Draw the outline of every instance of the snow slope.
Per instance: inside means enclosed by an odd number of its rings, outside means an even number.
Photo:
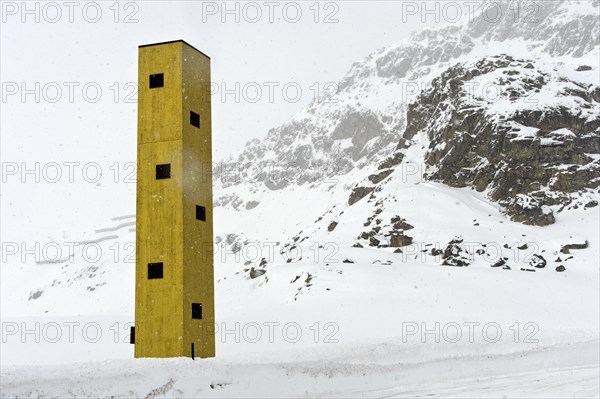
[[[425,180],[425,159],[431,139],[422,131],[400,146],[400,138],[406,125],[406,104],[418,96],[406,96],[407,81],[427,88],[431,80],[456,63],[505,52],[520,57],[525,55],[573,80],[598,87],[598,22],[588,16],[599,13],[597,0],[584,8],[580,2],[555,2],[541,24],[510,30],[510,26],[469,24],[421,31],[395,46],[379,50],[354,65],[340,84],[336,103],[317,103],[224,161],[276,166],[274,175],[263,174],[238,181],[227,181],[222,170],[215,173],[215,266],[217,358],[208,360],[170,359],[133,360],[127,333],[133,319],[135,210],[97,226],[94,232],[73,230],[63,234],[60,257],[40,250],[38,259],[18,253],[3,261],[0,284],[2,294],[1,395],[7,397],[124,396],[128,397],[307,396],[595,397],[600,395],[598,348],[600,333],[599,207],[573,207],[561,213],[554,224],[542,227],[512,222],[486,193]],[[373,184],[380,163],[399,150],[403,158],[388,175]],[[350,205],[349,198],[358,185],[374,190]],[[390,246],[398,230],[412,242],[401,247]],[[590,35],[560,40],[571,29],[581,29]],[[296,174],[282,178],[280,172],[292,164]],[[594,190],[582,194],[586,201],[599,200]],[[589,64],[591,71],[575,72],[576,67]],[[75,243],[72,254],[64,244]],[[564,251],[569,244],[581,247]]]
[[[349,363],[345,358],[332,357],[326,352],[296,352],[295,361],[265,359],[259,356],[211,359],[200,362],[189,359],[158,359],[126,360],[76,364],[58,367],[11,367],[3,372],[2,397],[199,397],[396,397],[400,398],[429,397],[526,397],[531,398],[598,397],[598,342],[587,342],[569,347],[561,346],[541,350],[494,357],[478,356],[445,359],[408,365],[403,356],[397,356],[391,361],[382,362],[372,353],[362,353]],[[373,347],[383,352],[387,350],[385,342]],[[355,352],[355,347],[347,347],[341,350],[346,353]],[[312,357],[319,360],[307,360]]]

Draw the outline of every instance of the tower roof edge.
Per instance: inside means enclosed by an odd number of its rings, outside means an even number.
[[[184,43],[186,45],[191,48],[195,50],[206,57],[206,58],[210,59],[210,56],[201,51],[184,40],[180,39],[179,40],[175,40],[162,42],[153,43],[149,44],[139,45],[138,48],[148,47],[153,46],[162,45],[180,42]]]

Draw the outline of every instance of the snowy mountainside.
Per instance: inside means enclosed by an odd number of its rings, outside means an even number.
[[[433,82],[432,88],[423,93],[417,102],[411,104],[408,113],[410,122],[402,138],[409,141],[419,130],[425,130],[431,141],[428,154],[425,158],[428,179],[437,180],[456,187],[472,186],[479,191],[488,191],[491,199],[499,202],[514,220],[529,224],[544,225],[555,223],[554,213],[573,206],[595,206],[600,169],[598,155],[600,151],[600,87],[594,83],[597,74],[582,71],[578,81],[572,80],[558,71],[565,68],[552,68],[538,62],[503,55],[471,61],[451,67]]]
[[[429,129],[431,149],[416,167],[420,176],[457,187],[473,186],[489,199],[501,203],[503,212],[519,222],[538,225],[555,223],[556,212],[565,212],[572,207],[593,207],[597,202],[598,142],[600,117],[598,113],[599,67],[598,2],[557,2],[539,3],[535,23],[525,16],[516,23],[510,9],[504,9],[506,16],[500,23],[488,23],[477,18],[455,25],[421,30],[396,45],[376,51],[353,66],[339,84],[334,103],[315,103],[283,125],[270,131],[264,140],[254,140],[244,150],[224,160],[216,174],[216,213],[224,218],[223,233],[217,232],[217,240],[227,240],[238,248],[253,240],[262,240],[273,236],[254,229],[243,230],[227,222],[230,216],[239,224],[240,219],[261,220],[268,218],[270,227],[284,231],[288,240],[298,239],[299,233],[324,215],[316,209],[296,205],[282,216],[272,211],[275,204],[288,203],[292,193],[301,192],[307,203],[320,203],[329,213],[344,195],[346,204],[337,204],[337,210],[353,204],[374,190],[384,189],[382,182],[397,168],[408,170],[413,167],[403,156],[412,143],[411,138],[420,129]],[[534,140],[514,140],[501,147],[493,143],[504,143],[507,129],[516,131],[518,126],[540,135]],[[450,130],[471,131],[467,134],[450,135]],[[255,173],[249,177],[241,172],[245,167]],[[291,225],[303,226],[290,236]],[[486,130],[503,131],[491,138]],[[521,178],[535,167],[535,174]],[[476,151],[471,151],[472,142],[478,143]],[[227,175],[222,171],[228,168],[235,173]],[[544,171],[551,164],[553,175]],[[437,102],[448,108],[445,114]],[[537,150],[527,150],[533,142]],[[576,26],[578,34],[569,33]]]
[[[553,0],[544,2],[518,2],[495,3],[487,18],[478,18],[469,25],[469,35],[487,42],[519,39],[525,41],[527,49],[530,53],[545,53],[554,57],[569,56],[575,58],[581,58],[593,51],[597,48],[600,33],[598,19],[599,0]],[[507,18],[498,18],[499,15]]]
[[[218,323],[296,321],[306,329],[315,323],[336,322],[340,342],[351,347],[362,341],[367,353],[374,348],[363,341],[383,339],[378,354],[398,339],[403,322],[498,322],[506,330],[515,323],[537,323],[540,342],[525,347],[507,342],[494,346],[481,342],[459,346],[411,342],[406,356],[428,350],[432,357],[458,357],[463,353],[508,354],[582,341],[598,340],[599,245],[597,196],[598,150],[598,2],[540,2],[540,24],[484,24],[480,20],[419,31],[396,45],[377,51],[352,66],[330,101],[318,101],[261,139],[252,140],[243,150],[224,160],[215,174],[215,282]],[[133,320],[134,267],[131,243],[135,243],[134,215],[117,216],[93,233],[71,232],[66,240],[79,243],[94,242],[102,249],[99,257],[76,250],[73,258],[2,266],[2,318],[16,323],[65,317],[127,321]],[[290,351],[290,345],[219,341],[217,354]],[[532,211],[534,221],[553,213],[553,223],[517,221],[516,198],[533,202],[540,190],[548,200]],[[512,176],[498,175],[501,161],[514,171],[533,160],[539,163],[539,175],[523,189]],[[102,355],[92,346],[64,361],[131,357],[131,347],[120,343]],[[2,348],[2,363],[36,363],[35,350],[10,345]],[[510,134],[502,127],[519,123],[532,139],[521,150],[510,153]],[[500,92],[500,100],[466,92],[467,83],[490,84]],[[454,114],[471,132],[462,132],[452,123]],[[300,348],[313,348],[310,335],[304,336]],[[507,153],[487,144],[492,140],[506,145]],[[59,355],[64,348],[57,344],[50,348]],[[573,188],[557,183],[567,180]]]
[[[328,185],[318,183],[350,173],[361,174],[358,170],[367,169],[392,155],[407,125],[408,104],[418,101],[420,93],[430,87],[432,80],[457,63],[503,53],[518,58],[534,59],[541,64],[561,64],[566,75],[584,65],[592,70],[571,78],[589,83],[590,77],[598,74],[599,39],[598,2],[554,1],[550,2],[536,2],[535,20],[528,9],[515,16],[509,4],[504,4],[504,17],[499,23],[489,23],[475,12],[475,17],[466,18],[460,23],[417,31],[410,37],[392,46],[374,52],[361,61],[353,64],[348,73],[338,84],[336,94],[322,101],[316,101],[281,126],[271,130],[263,140],[254,139],[242,150],[224,159],[215,172],[217,188],[215,204],[232,209],[244,210],[258,205],[258,192],[273,195],[276,191],[292,185],[307,184],[316,189],[327,189]],[[592,78],[592,85],[598,88],[598,80]],[[576,27],[578,34],[571,33]]]
[[[391,258],[393,262],[415,262],[425,264],[466,267],[471,266],[505,270],[545,273],[565,270],[565,260],[572,261],[581,253],[585,252],[584,271],[595,274],[599,270],[586,262],[598,255],[597,245],[591,244],[597,235],[594,231],[598,216],[598,208],[576,207],[565,214],[562,223],[541,230],[505,219],[502,207],[486,199],[485,193],[463,188],[451,188],[443,184],[429,181],[424,178],[426,161],[431,146],[429,136],[423,131],[412,137],[409,148],[401,150],[403,163],[384,173],[385,177],[379,182],[370,175],[350,194],[360,193],[363,197],[349,204],[347,196],[339,196],[337,202],[312,223],[307,223],[302,231],[284,244],[282,252],[287,253],[296,247],[310,245],[314,242],[333,243],[345,254],[344,247],[354,252],[370,249],[373,264],[383,262],[375,254]],[[580,200],[595,198],[593,194],[585,193]],[[570,251],[568,248],[587,249],[586,251]]]
[[[375,248],[392,245],[412,244],[407,236],[433,223],[428,220],[415,221],[414,199],[399,213],[377,218],[378,209],[390,213],[381,199],[409,190],[417,183],[438,192],[447,189],[425,181],[430,179],[456,187],[475,187],[481,194],[467,191],[491,207],[512,217],[529,214],[529,224],[545,224],[570,212],[587,210],[591,218],[596,213],[598,158],[598,18],[598,1],[588,2],[539,2],[538,24],[507,18],[500,23],[486,23],[479,18],[443,27],[425,29],[391,47],[379,50],[353,65],[340,83],[334,101],[316,102],[283,125],[270,131],[263,140],[252,140],[245,149],[223,161],[215,174],[215,240],[217,271],[238,272],[270,264],[290,259],[286,252],[302,240],[329,242],[334,235],[336,248],[357,245]],[[23,290],[4,290],[3,308],[33,314],[54,313],[51,294],[60,286],[79,290],[93,301],[111,284],[125,285],[131,277],[131,250],[134,237],[132,225],[120,228],[121,220],[100,227],[95,237],[81,240],[75,231],[68,240],[101,243],[103,250],[99,261],[71,262],[60,259],[33,265],[36,277],[31,279],[30,265],[20,265],[13,276],[23,281]],[[513,184],[514,175],[498,176],[500,158],[511,172],[526,168],[533,153],[522,150],[506,154],[486,142],[504,142],[507,133],[497,134],[500,125],[517,125],[540,136],[534,142],[539,160],[538,175],[525,189]],[[455,251],[463,231],[451,224],[442,229],[437,225],[426,241],[413,236],[415,243],[439,245],[442,252],[448,247]],[[593,243],[586,235],[565,230],[565,237],[545,250],[556,251],[563,245]],[[465,142],[466,134],[450,135],[454,124],[442,110],[443,104],[475,138]],[[227,257],[227,250],[238,255],[258,242],[261,255],[231,262]],[[350,209],[363,207],[362,202],[376,204],[361,220],[349,220]],[[85,301],[71,304],[65,296],[63,311],[85,312]],[[492,99],[480,90],[491,84],[501,97]],[[469,228],[482,215],[463,215]],[[485,239],[511,246],[515,243],[490,236]],[[123,291],[123,303],[131,303],[132,293]],[[436,202],[442,213],[453,208]],[[122,265],[117,272],[106,267],[115,263]],[[548,162],[552,162],[553,174],[545,173]],[[330,235],[333,221],[341,225]],[[576,24],[579,34],[567,35]],[[501,210],[488,201],[500,201]],[[482,142],[470,151],[473,140]],[[418,175],[418,183],[405,181]],[[475,83],[475,94],[466,90]],[[515,53],[499,55],[498,49]],[[403,229],[405,222],[415,230]],[[422,90],[412,92],[415,83]],[[523,211],[526,203],[533,210]],[[3,286],[10,284],[4,277]]]

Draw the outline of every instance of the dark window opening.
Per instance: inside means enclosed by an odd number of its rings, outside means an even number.
[[[130,344],[135,344],[135,328],[136,327],[132,326],[130,328]]]
[[[196,303],[192,303],[192,319],[202,319],[202,304]]]
[[[190,111],[190,124],[198,128],[200,127],[200,115],[192,111]]]
[[[191,357],[193,361],[195,358],[195,356],[194,343],[191,343]]]
[[[160,165],[156,165],[156,179],[167,179],[171,177],[171,165],[169,164],[158,164]]]
[[[164,76],[163,72],[158,74],[151,74],[149,78],[149,85],[150,89],[155,88],[159,88],[164,86]]]
[[[196,206],[196,219],[202,221],[206,221],[206,212],[205,207],[197,205]]]
[[[163,263],[161,262],[159,263],[149,263],[148,266],[148,279],[162,279],[163,277]]]

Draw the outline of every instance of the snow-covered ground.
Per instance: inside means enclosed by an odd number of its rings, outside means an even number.
[[[385,199],[383,219],[400,214],[416,227],[409,231],[415,243],[394,254],[394,248],[353,248],[356,236],[373,207],[366,199],[348,208],[343,179],[330,191],[296,189],[277,192],[267,205],[245,213],[224,213],[220,229],[227,231],[234,225],[252,237],[262,236],[244,248],[260,248],[260,253],[216,251],[217,359],[132,359],[132,346],[127,342],[134,309],[132,290],[134,264],[124,255],[115,263],[113,245],[133,241],[134,234],[123,219],[115,220],[114,238],[99,242],[104,258],[92,266],[78,261],[65,268],[63,264],[34,264],[3,271],[2,396],[230,397],[234,396],[505,397],[598,397],[600,286],[598,262],[598,210],[579,209],[560,214],[556,224],[545,227],[526,226],[509,220],[482,193],[421,181],[419,173],[399,169],[380,194]],[[429,255],[431,247],[441,247],[458,235],[474,249],[484,244],[501,252],[511,270],[489,267],[501,256],[489,251],[489,258],[477,256],[469,267],[441,266],[439,257]],[[335,204],[322,223],[290,222],[294,216],[282,217],[291,206],[309,213],[311,200]],[[290,225],[305,230],[309,237],[294,254],[280,254],[281,245],[274,242],[277,230]],[[34,285],[41,294],[34,300],[7,286],[32,286],[31,266],[39,269]],[[563,244],[587,241],[590,247],[565,255],[558,252]],[[258,264],[262,257],[268,259],[264,275],[250,280],[247,269]],[[424,146],[416,144],[407,153],[407,162],[420,163]],[[549,264],[543,268],[528,266],[534,252],[543,254]],[[340,221],[333,232],[324,228],[331,220]],[[255,224],[255,220],[268,220],[265,230]],[[560,262],[568,269],[560,274],[554,270]]]
[[[98,226],[94,240],[103,251],[99,261],[89,262],[76,250],[74,262],[28,263],[2,270],[2,302],[1,385],[3,397],[229,397],[236,396],[419,397],[599,397],[599,349],[600,301],[598,209],[576,209],[558,214],[557,223],[542,228],[512,222],[481,193],[424,181],[413,168],[399,168],[379,194],[382,220],[399,214],[416,227],[408,231],[415,241],[398,254],[394,248],[353,248],[365,219],[373,214],[373,204],[364,199],[349,207],[343,176],[328,190],[312,190],[302,187],[279,191],[260,199],[262,206],[246,212],[222,212],[217,234],[236,228],[254,239],[235,255],[219,246],[216,255],[216,311],[217,357],[213,359],[135,359],[127,334],[133,318],[133,259],[124,247],[135,240],[131,216],[114,218],[111,225]],[[431,248],[441,248],[458,235],[475,259],[468,267],[442,266],[439,257],[431,256]],[[299,244],[299,252],[281,254],[283,239],[300,230],[310,238]],[[423,136],[406,153],[406,162],[418,165],[423,161]],[[589,246],[566,255],[558,252],[564,244],[588,242]],[[257,267],[264,256],[268,261],[263,275],[250,280],[248,268]],[[529,265],[533,253],[543,254],[548,263],[543,269]],[[500,252],[478,257],[473,252],[484,244]],[[490,266],[502,257],[510,269]],[[330,203],[331,212],[310,205],[315,203]],[[340,222],[332,232],[325,227],[333,220]],[[288,211],[299,208],[302,219]],[[554,271],[559,264],[567,267],[565,272]],[[324,214],[321,223],[310,222]]]
[[[229,185],[215,178],[215,251],[216,359],[134,359],[128,333],[134,319],[135,220],[134,181],[125,185],[39,184],[32,193],[47,198],[46,209],[60,209],[66,219],[58,227],[43,218],[24,229],[13,228],[25,217],[12,207],[27,184],[17,185],[3,203],[3,245],[1,287],[0,397],[551,397],[600,397],[600,206],[586,206],[599,199],[597,189],[570,193],[580,204],[564,208],[553,204],[557,223],[542,227],[512,222],[484,191],[453,187],[422,179],[429,140],[422,130],[403,149],[403,161],[378,183],[369,182],[382,160],[395,151],[406,122],[406,82],[423,87],[452,64],[503,53],[536,60],[549,75],[577,80],[587,87],[598,86],[598,45],[584,35],[563,38],[556,32],[588,26],[597,33],[589,18],[598,12],[598,3],[566,2],[552,18],[522,28],[525,33],[491,25],[488,34],[473,34],[473,28],[423,31],[421,40],[408,40],[377,52],[352,66],[335,103],[314,104],[231,158],[261,162],[273,161],[284,167],[299,154],[308,154],[309,161],[348,161],[349,171],[272,190],[261,180]],[[360,113],[381,120],[381,127],[365,116],[363,130],[384,129],[363,146],[375,152],[352,160],[353,137],[340,137],[325,145],[350,115]],[[382,228],[371,238],[388,245],[394,218],[412,226],[402,230],[413,242],[401,248],[371,245],[364,234]],[[467,266],[443,265],[442,252],[452,242],[463,249]],[[561,104],[560,85],[538,97],[540,108]],[[355,186],[378,188],[351,206],[348,199]],[[64,191],[77,198],[76,205],[66,211],[57,193]],[[491,117],[515,106],[531,108],[528,104],[498,102]],[[482,86],[503,79],[500,71],[476,79]],[[586,112],[591,123],[598,119],[597,100]],[[98,196],[97,192],[111,193],[111,203]],[[540,129],[528,126],[522,134],[534,134]],[[564,252],[565,244],[580,247]],[[404,72],[406,58],[414,63]],[[10,217],[12,226],[5,225],[4,217]],[[575,134],[559,128],[560,135]],[[441,51],[454,48],[451,56]],[[589,70],[575,71],[584,64]]]
[[[360,343],[322,350],[290,350],[274,356],[253,353],[242,356],[222,356],[211,360],[171,359],[142,359],[78,363],[64,366],[12,367],[4,368],[2,376],[2,397],[260,397],[474,397],[526,397],[531,398],[598,397],[598,341],[493,356],[441,357],[434,361],[411,363],[409,359],[415,357],[415,353],[396,351],[398,344],[394,341],[368,344]]]

